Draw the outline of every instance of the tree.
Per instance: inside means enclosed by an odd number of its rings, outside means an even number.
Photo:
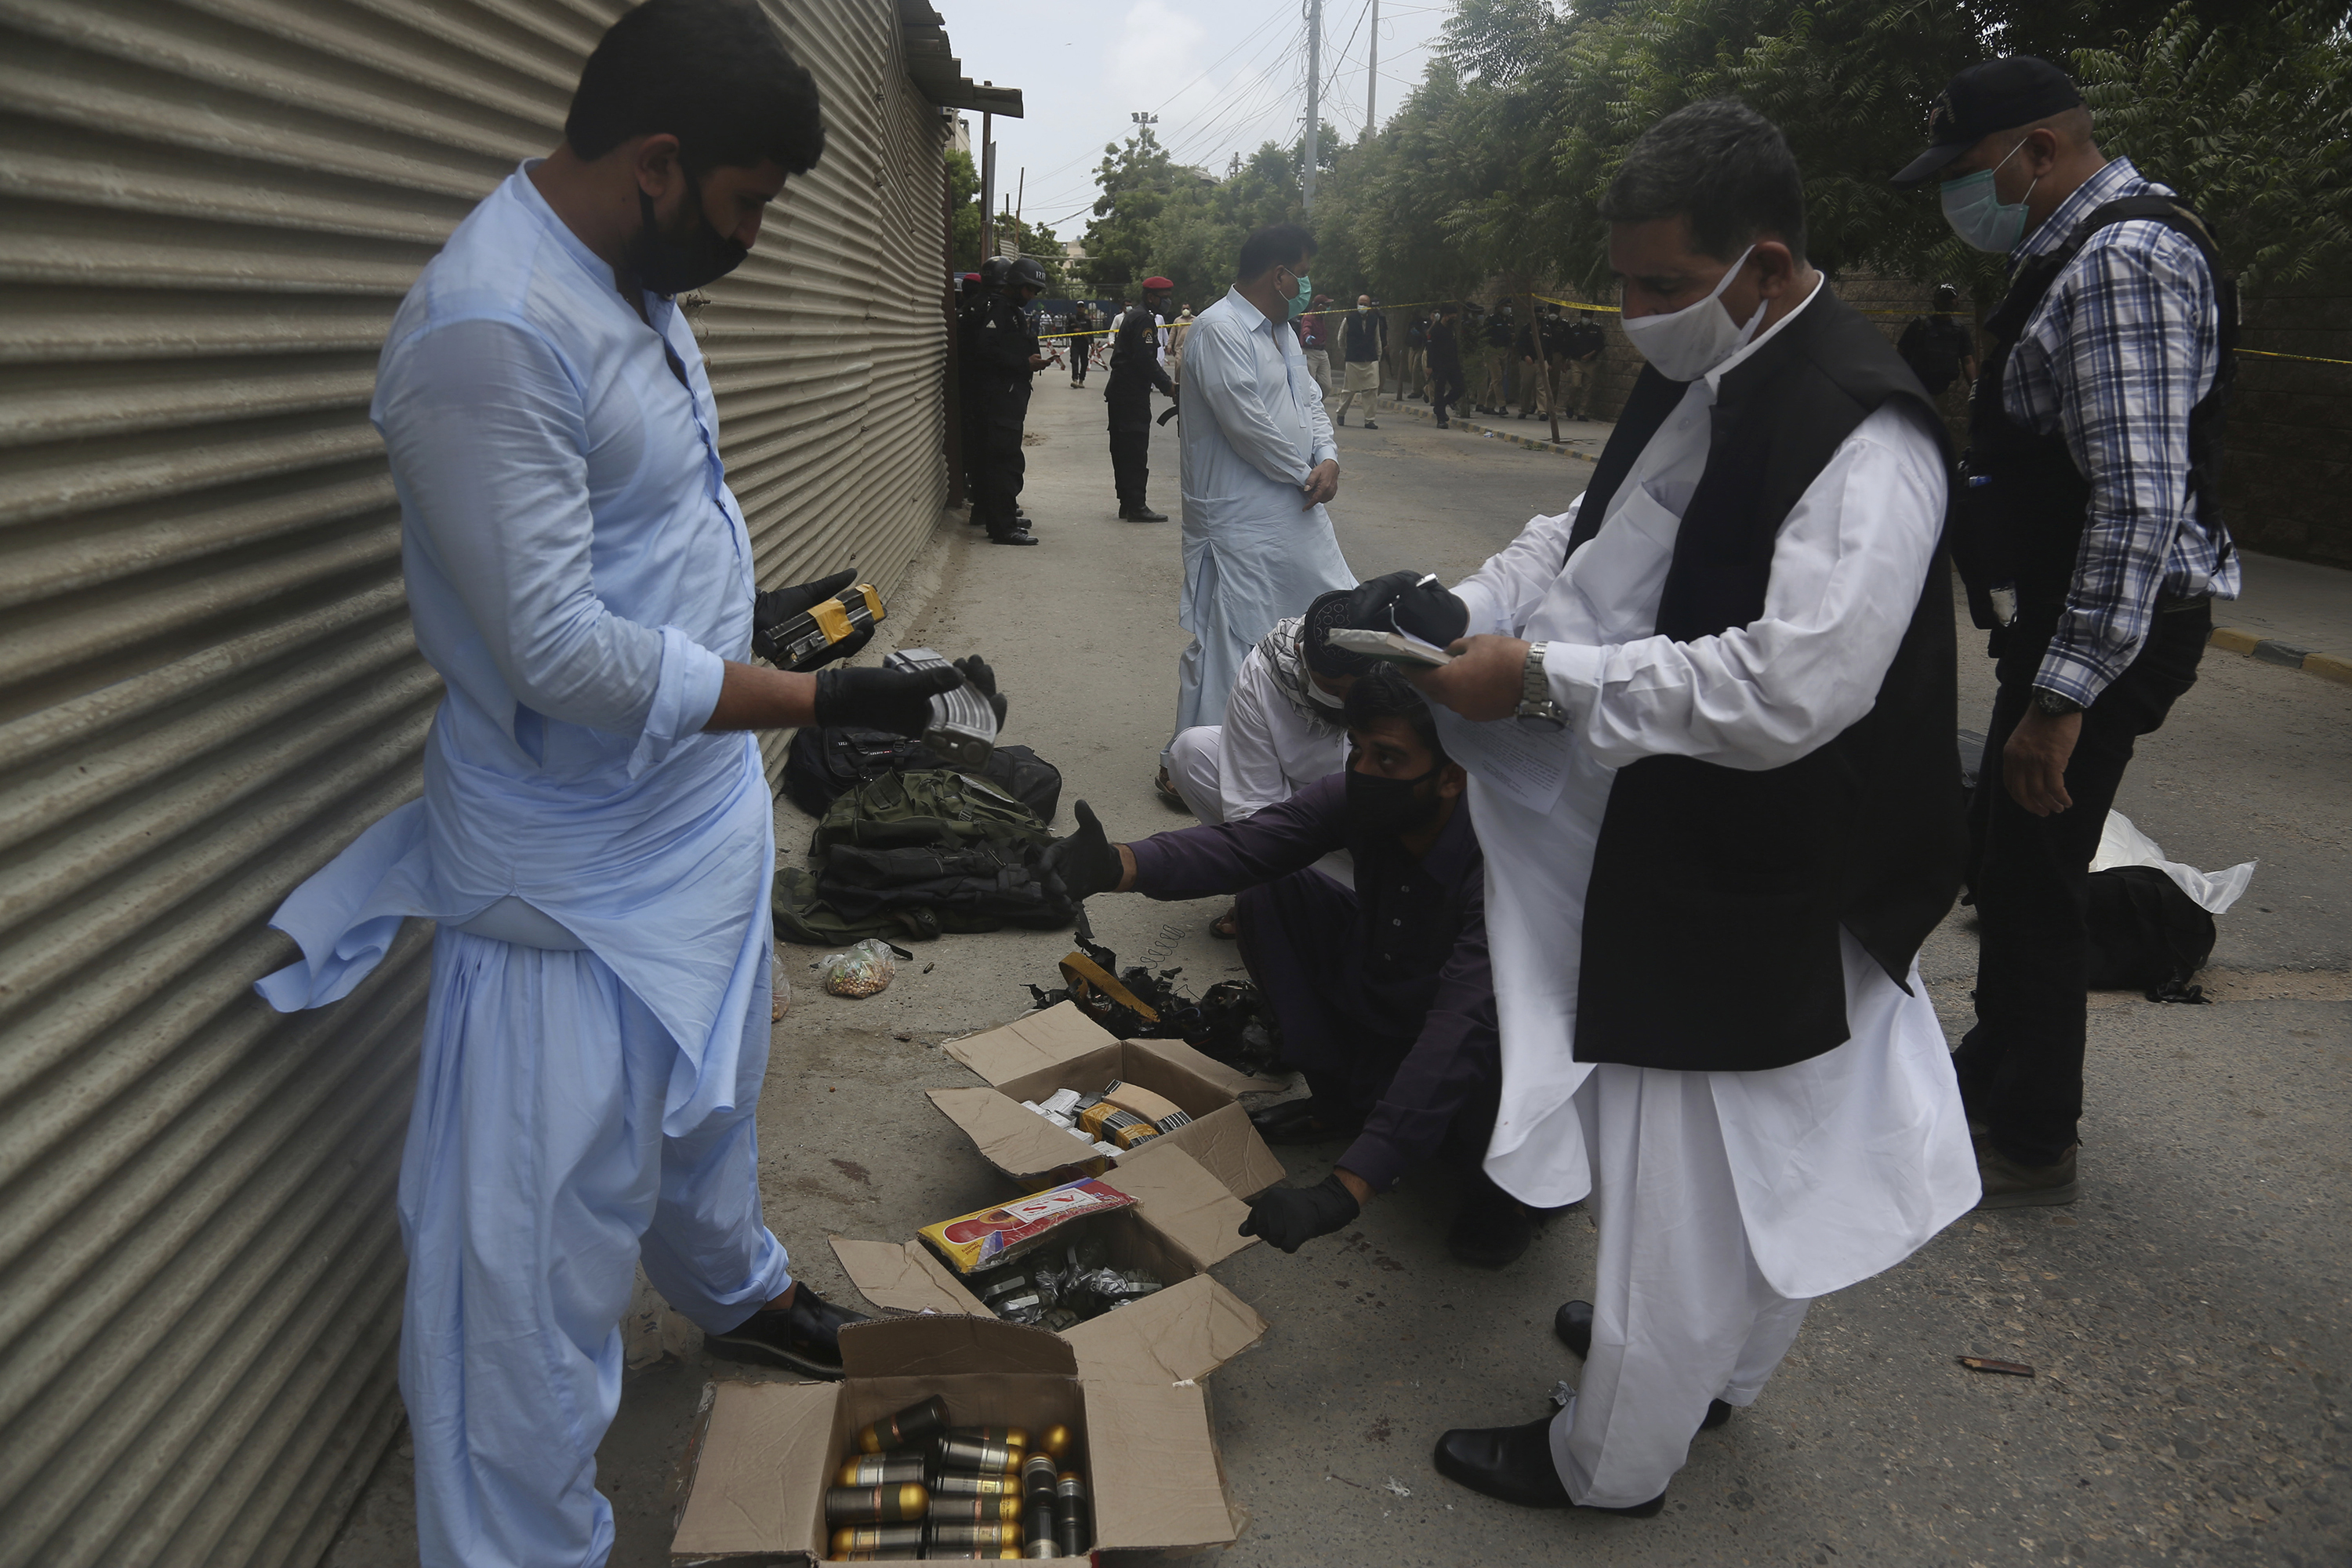
[[[1132,299],[1142,278],[1151,275],[1152,228],[1176,184],[1176,171],[1166,152],[1148,125],[1123,144],[1108,143],[1096,174],[1100,192],[1085,238],[1087,283],[1098,297]]]

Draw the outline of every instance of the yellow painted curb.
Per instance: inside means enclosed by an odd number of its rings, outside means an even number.
[[[2352,685],[2352,660],[2327,654],[2314,653],[2306,656],[2301,668],[2305,670],[2340,684]]]
[[[2258,634],[2232,627],[2216,626],[2210,633],[2209,645],[2239,654],[2251,655],[2259,642],[2263,640]]]

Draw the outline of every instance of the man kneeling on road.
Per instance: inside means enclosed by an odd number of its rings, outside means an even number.
[[[1165,832],[1134,844],[1110,844],[1087,803],[1077,805],[1080,831],[1047,853],[1071,898],[1128,890],[1167,900],[1239,891],[1241,948],[1251,974],[1276,1005],[1287,1061],[1302,1070],[1311,1092],[1255,1119],[1271,1142],[1301,1142],[1353,1138],[1335,1172],[1317,1187],[1276,1186],[1256,1199],[1244,1228],[1287,1252],[1355,1221],[1364,1203],[1423,1158],[1442,1153],[1468,1172],[1468,1188],[1448,1241],[1456,1258],[1497,1268],[1524,1252],[1533,1231],[1531,1215],[1477,1170],[1495,1117],[1497,1061],[1495,1002],[1486,951],[1483,861],[1465,795],[1465,773],[1443,752],[1429,709],[1404,681],[1384,668],[1354,681],[1342,711],[1353,748],[1349,767],[1241,820]],[[1312,868],[1318,859],[1343,848],[1353,856],[1355,891]]]

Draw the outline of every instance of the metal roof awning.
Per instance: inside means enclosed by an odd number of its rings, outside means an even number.
[[[945,31],[944,20],[927,0],[898,0],[898,13],[904,36],[909,77],[930,101],[945,108],[970,110],[1013,118],[1023,117],[1022,93],[1018,89],[974,84],[963,72]]]

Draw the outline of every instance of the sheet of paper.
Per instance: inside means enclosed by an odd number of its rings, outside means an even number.
[[[1454,655],[1408,634],[1342,627],[1334,629],[1327,635],[1331,644],[1343,649],[1395,663],[1442,666],[1451,662]]]
[[[1485,784],[1533,812],[1548,814],[1563,791],[1571,742],[1566,730],[1522,722],[1512,717],[1484,722],[1467,721],[1441,705],[1431,704],[1447,754]]]

